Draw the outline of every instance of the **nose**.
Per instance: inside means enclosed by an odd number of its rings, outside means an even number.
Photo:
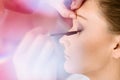
[[[66,36],[61,37],[59,41],[65,48],[66,45],[66,47],[70,46],[70,41],[68,40],[68,36],[64,35]]]

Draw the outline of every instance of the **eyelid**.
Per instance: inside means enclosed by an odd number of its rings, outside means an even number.
[[[72,35],[77,34],[77,33],[82,31],[83,30],[79,30],[75,31],[71,31],[66,33],[65,35],[69,36]]]
[[[79,32],[79,33],[83,31],[83,26],[77,19],[77,30],[66,32],[60,33],[56,33],[49,35],[52,36],[62,36],[67,35],[68,36],[76,34]]]
[[[51,36],[61,36],[65,35],[69,36],[74,34],[78,34],[77,33],[82,31],[83,30],[79,30],[75,31],[71,31],[64,33],[59,33],[49,35]]]

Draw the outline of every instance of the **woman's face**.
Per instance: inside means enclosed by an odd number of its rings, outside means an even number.
[[[99,10],[97,3],[93,0],[87,0],[82,6],[80,9],[76,10],[77,15],[77,19],[74,19],[73,22],[73,27],[68,31],[74,31],[79,30],[81,29],[82,31],[72,35],[66,36],[68,35],[63,36],[60,40],[60,42],[65,48],[65,54],[66,60],[64,66],[66,71],[70,73],[88,73],[93,71],[94,72],[103,68],[109,63],[111,59],[111,55],[113,47],[113,41],[114,36],[109,32],[107,23],[106,21],[100,12],[100,8]]]

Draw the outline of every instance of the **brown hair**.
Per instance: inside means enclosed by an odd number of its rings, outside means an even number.
[[[99,0],[100,5],[100,9],[101,8],[104,15],[110,25],[110,29],[109,27],[110,31],[111,31],[116,34],[120,34],[120,0]]]

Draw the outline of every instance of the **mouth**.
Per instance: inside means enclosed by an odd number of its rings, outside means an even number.
[[[64,56],[66,60],[69,60],[70,58],[70,56],[69,56],[67,51],[64,51],[65,56],[64,54]]]
[[[71,58],[67,55],[64,56],[66,60],[69,60]]]

